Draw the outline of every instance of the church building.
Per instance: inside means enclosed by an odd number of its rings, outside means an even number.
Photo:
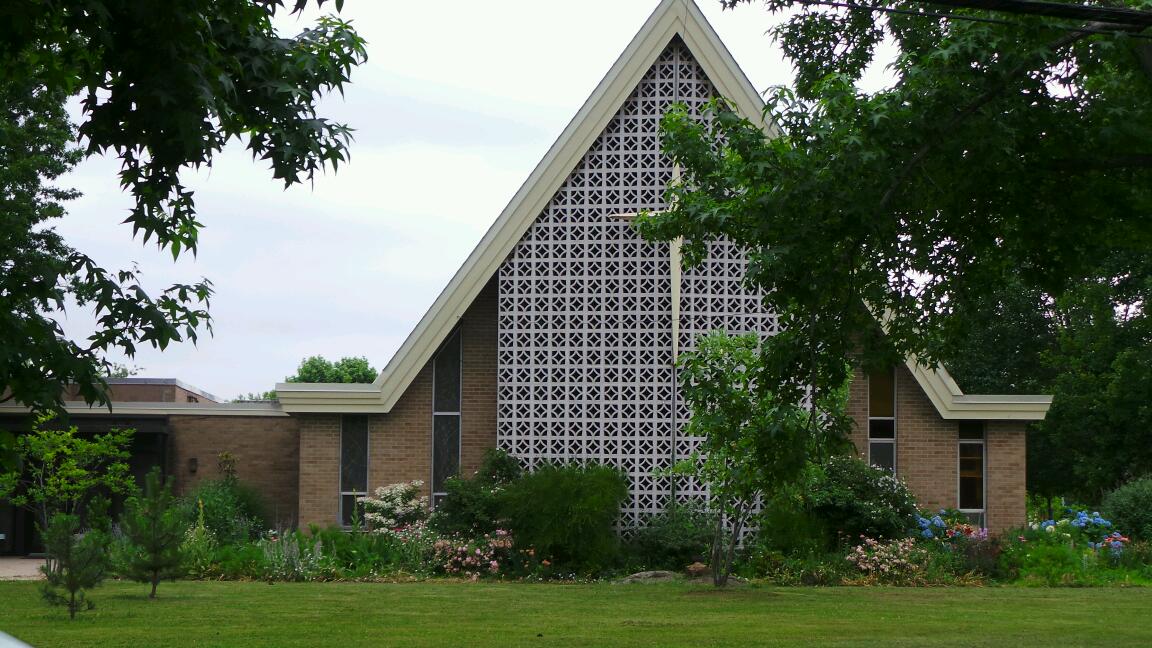
[[[624,508],[624,522],[637,522],[666,505],[672,495],[684,499],[703,494],[698,484],[653,475],[692,452],[698,440],[682,434],[690,413],[679,397],[674,359],[710,330],[770,335],[778,330],[777,318],[742,283],[746,263],[736,246],[717,241],[702,267],[682,270],[675,244],[645,242],[633,230],[628,218],[640,211],[663,209],[665,188],[678,172],[660,150],[659,120],[667,107],[679,101],[694,110],[721,95],[748,118],[762,123],[763,102],[692,0],[663,0],[372,385],[278,383],[278,403],[251,405],[203,402],[115,404],[112,412],[161,419],[169,439],[164,461],[179,485],[189,486],[210,471],[216,452],[235,453],[240,476],[268,492],[286,519],[301,525],[347,522],[356,497],[397,481],[423,480],[433,503],[442,495],[446,477],[476,470],[486,449],[500,447],[529,465],[548,460],[601,462],[618,466],[630,475],[631,495]],[[994,532],[1025,522],[1025,425],[1046,415],[1050,396],[964,395],[945,370],[908,361],[890,371],[867,376],[858,369],[851,386],[852,441],[860,455],[904,478],[924,508],[957,507]],[[74,418],[106,416],[77,404]]]
[[[671,480],[652,475],[693,451],[696,440],[680,434],[690,413],[679,399],[674,357],[707,331],[774,333],[779,324],[759,298],[743,288],[744,259],[731,243],[714,243],[703,267],[682,271],[673,245],[643,242],[626,220],[631,213],[664,208],[663,194],[676,169],[660,151],[659,122],[666,109],[677,101],[696,111],[714,96],[724,96],[749,119],[762,120],[763,102],[694,3],[688,0],[662,2],[372,385],[277,384],[281,407],[300,421],[300,521],[329,522],[348,515],[353,498],[382,484],[412,479],[426,480],[433,500],[441,494],[446,476],[475,470],[485,449],[496,445],[530,464],[543,460],[590,460],[618,465],[630,475],[632,490],[624,517],[634,522],[665,505],[672,492]],[[856,375],[850,396],[857,451],[905,478],[924,506],[961,508],[996,530],[1024,522],[1025,422],[1043,417],[1050,400],[1044,396],[965,396],[944,370],[909,362],[882,376]],[[678,497],[698,495],[698,486],[680,483]]]

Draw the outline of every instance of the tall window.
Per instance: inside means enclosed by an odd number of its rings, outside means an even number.
[[[986,511],[986,448],[984,423],[980,421],[963,421],[959,423],[958,448],[958,507],[970,520],[975,526],[986,527],[985,515]]]
[[[433,387],[432,494],[433,507],[445,494],[445,479],[459,474],[461,447],[461,344],[459,329],[451,335],[438,352],[434,360]]]
[[[895,473],[897,464],[896,447],[895,369],[891,368],[886,370],[876,371],[869,375],[868,458],[872,465]]]
[[[351,526],[359,506],[357,498],[367,495],[368,485],[368,459],[369,455],[368,418],[362,415],[343,415],[341,419],[340,472],[340,517],[342,525]]]

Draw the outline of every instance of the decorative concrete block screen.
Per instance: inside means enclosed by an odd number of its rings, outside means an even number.
[[[696,441],[679,434],[689,414],[679,402],[672,363],[671,278],[668,245],[644,243],[616,214],[664,208],[663,192],[673,173],[672,161],[660,154],[659,120],[671,102],[683,102],[697,108],[714,96],[714,88],[682,43],[675,41],[665,50],[502,265],[499,272],[498,445],[530,466],[547,460],[604,462],[622,467],[631,477],[632,495],[623,512],[625,524],[635,524],[666,505],[673,493],[682,501],[704,493],[693,481],[652,477],[654,472],[691,453]],[[705,266],[683,273],[679,348],[692,348],[696,335],[711,330],[775,332],[776,320],[741,284],[745,262],[736,248],[729,243],[716,243]]]

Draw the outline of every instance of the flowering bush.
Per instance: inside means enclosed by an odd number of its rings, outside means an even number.
[[[1050,585],[1088,585],[1127,580],[1126,565],[1131,562],[1125,559],[1130,539],[1114,528],[1113,523],[1096,512],[1067,509],[1059,519],[1046,520],[1019,531],[1004,553],[1005,568],[1013,577]]]
[[[954,509],[942,509],[934,513],[925,512],[915,515],[916,525],[908,534],[933,551],[936,565],[948,570],[957,578],[995,577],[1000,575],[999,560],[1001,549],[998,539],[989,537],[988,530],[971,524],[963,513]]]
[[[447,575],[465,577],[475,580],[484,575],[494,576],[512,567],[513,544],[511,535],[506,530],[498,529],[493,533],[484,535],[481,539],[472,540],[458,539],[438,539],[433,544],[433,564],[438,571]]]
[[[846,557],[847,561],[855,566],[864,576],[860,584],[883,584],[906,585],[922,584],[928,557],[926,549],[917,545],[915,538],[907,538],[885,541],[866,537],[862,537],[863,542],[850,550]]]
[[[305,581],[330,579],[332,570],[325,558],[320,540],[303,536],[303,534],[270,532],[256,544],[263,550],[263,559],[260,565],[263,571],[262,577],[269,581]]]
[[[373,496],[365,496],[358,499],[364,509],[364,520],[372,531],[376,533],[389,534],[423,522],[428,517],[428,497],[420,495],[424,483],[418,479],[410,482],[394,484],[377,488]]]
[[[849,540],[862,536],[874,538],[897,538],[902,536],[916,513],[915,500],[905,483],[886,471],[874,467],[857,457],[837,455],[829,459],[807,478],[802,496],[805,507],[830,530],[841,535],[842,539]]]
[[[988,532],[986,528],[981,528],[969,523],[959,511],[942,509],[938,513],[932,514],[930,518],[925,514],[917,514],[915,518],[918,528],[911,534],[927,540],[934,540],[954,544],[964,542],[976,542],[988,540]]]
[[[1114,532],[1111,534],[1105,535],[1101,541],[1088,543],[1089,548],[1099,551],[1107,550],[1114,556],[1120,556],[1130,540],[1119,532]]]

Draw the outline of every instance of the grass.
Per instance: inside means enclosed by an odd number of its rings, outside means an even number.
[[[44,605],[33,582],[0,582],[0,629],[36,646],[478,646],[561,645],[570,646],[785,645],[822,646],[1021,645],[1152,646],[1152,589],[936,588],[801,588],[749,587],[717,591],[708,586],[683,584],[614,584],[546,585],[433,582],[402,584],[348,583],[274,584],[243,582],[182,582],[161,584],[157,601],[146,600],[147,586],[131,583],[109,583],[93,592],[97,607],[69,623],[65,610]]]

